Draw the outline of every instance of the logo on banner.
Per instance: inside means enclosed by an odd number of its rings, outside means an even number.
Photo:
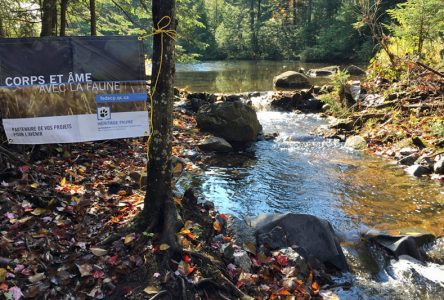
[[[97,108],[97,119],[100,121],[106,120],[110,120],[111,118],[111,107],[106,106],[102,106]]]

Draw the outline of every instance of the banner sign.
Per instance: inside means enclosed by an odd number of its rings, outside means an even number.
[[[146,136],[149,130],[146,81],[143,43],[136,37],[68,37],[0,39],[0,110],[6,135],[11,144],[33,144],[66,143]]]

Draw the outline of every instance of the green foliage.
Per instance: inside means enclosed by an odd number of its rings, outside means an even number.
[[[444,120],[442,119],[434,119],[429,125],[430,134],[438,138],[444,138]]]
[[[328,94],[322,95],[320,95],[319,98],[323,103],[328,104],[329,108],[327,112],[337,118],[344,118],[348,117],[351,113],[350,111],[341,104],[339,96],[337,92],[333,92]]]

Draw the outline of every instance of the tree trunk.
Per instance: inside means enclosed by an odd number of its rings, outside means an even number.
[[[152,121],[151,135],[149,141],[147,190],[144,202],[144,208],[140,215],[138,226],[152,232],[161,232],[161,241],[168,244],[175,252],[174,248],[178,249],[175,234],[181,227],[177,228],[178,221],[176,208],[172,198],[172,165],[171,161],[172,153],[172,128],[173,120],[174,82],[175,64],[174,57],[175,41],[166,34],[156,34],[153,38],[152,72],[153,76],[151,91],[153,95],[151,111]],[[152,9],[154,27],[158,28],[158,23],[164,16],[168,16],[173,20],[167,29],[176,30],[176,17],[175,0],[153,0]],[[159,27],[165,26],[168,21],[164,19]],[[160,74],[157,81],[157,74]]]
[[[307,15],[307,23],[309,24],[311,23],[312,13],[312,0],[308,0]]]
[[[0,37],[3,37],[1,38],[5,37],[4,25],[3,24],[3,20],[0,16]]]
[[[70,0],[61,0],[60,15],[60,36],[64,36],[66,35],[66,31],[67,19],[66,20],[67,13],[68,1]]]
[[[253,58],[256,58],[256,56],[258,53],[258,44],[256,28],[255,23],[254,3],[254,0],[250,0],[249,16],[250,26],[251,43],[251,47],[253,54]]]
[[[97,24],[96,13],[96,4],[95,0],[90,0],[90,28],[91,36],[96,36],[97,34],[97,27],[96,22]]]
[[[42,9],[42,21],[41,36],[56,36],[57,26],[57,11],[56,0],[43,0]]]
[[[292,9],[293,25],[296,25],[297,23],[297,0],[292,0]]]

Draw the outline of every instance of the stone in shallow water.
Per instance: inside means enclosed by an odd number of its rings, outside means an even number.
[[[298,246],[309,255],[314,257],[325,264],[331,265],[342,271],[348,271],[348,266],[341,247],[335,236],[334,230],[329,222],[311,215],[287,213],[289,214],[261,215],[249,221],[251,225],[256,228],[256,236],[260,236],[271,232],[276,227],[281,227],[285,233],[287,240],[287,246]]]
[[[424,175],[430,174],[431,172],[430,168],[420,165],[416,164],[405,169],[408,174],[416,177],[420,177]]]
[[[225,139],[217,137],[208,137],[201,143],[198,146],[201,150],[206,151],[225,152],[229,152],[233,150],[233,149],[230,143],[228,143]]]
[[[345,143],[345,147],[350,148],[356,150],[363,150],[367,148],[367,143],[365,139],[363,137],[359,136],[352,136],[348,138],[347,139]]]

